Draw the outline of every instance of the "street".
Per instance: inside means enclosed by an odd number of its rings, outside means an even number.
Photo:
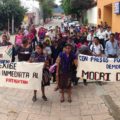
[[[54,20],[49,23],[44,25],[44,27],[48,29],[50,26],[55,26],[53,27],[58,26],[60,26],[61,22],[61,20]],[[10,41],[13,45],[15,42],[15,35],[11,35]],[[37,26],[36,30],[37,28],[37,32],[38,31],[40,27],[41,26]],[[1,36],[0,35],[0,40],[2,40]]]
[[[20,90],[18,89],[0,88],[0,120],[119,120],[120,118],[120,110],[119,112],[120,101],[119,96],[120,98],[120,94],[118,91],[120,90],[120,86],[119,82],[115,83],[108,83],[102,86],[97,85],[99,84],[93,83],[87,85],[89,86],[85,86],[84,87],[82,83],[76,87],[73,87],[73,93],[72,97],[73,101],[71,104],[66,101],[66,102],[61,104],[59,98],[60,100],[59,92],[54,92],[54,89],[55,85],[53,84],[49,87],[47,88],[46,93],[48,98],[48,102],[44,102],[41,98],[41,93],[39,90],[38,95],[38,101],[34,103],[32,101],[33,91]]]
[[[102,85],[102,86],[97,83],[89,83],[88,86],[84,86],[83,83],[79,84],[77,87],[73,87],[72,94],[72,98],[73,102],[71,104],[67,102],[67,98],[65,102],[66,103],[60,103],[60,94],[58,90],[58,92],[54,92],[54,87],[55,89],[56,84],[51,84],[50,87],[47,87],[46,92],[46,94],[48,98],[48,102],[44,102],[41,97],[41,91],[38,92],[38,98],[37,102],[33,103],[32,101],[33,91],[16,89],[4,88],[0,88],[0,120],[120,120],[120,108],[119,110],[120,104],[120,82],[116,82],[114,83],[106,83]],[[55,25],[60,25],[61,21],[59,20],[55,20],[45,26],[47,27]],[[10,42],[14,43],[14,36],[13,35]]]
[[[48,98],[48,102],[44,102],[41,97],[41,93],[39,90],[38,95],[38,101],[34,103],[32,101],[33,91],[22,90],[16,89],[4,88],[0,88],[0,120],[120,120],[120,109],[119,111],[120,103],[120,94],[118,91],[120,90],[120,86],[119,82],[115,82],[117,83],[107,83],[101,86],[100,85],[96,83],[91,83],[87,85],[89,86],[84,86],[83,83],[79,84],[77,87],[73,87],[73,91],[72,96],[73,101],[70,105],[66,99],[66,102],[61,104],[60,101],[60,93],[58,92],[54,92],[55,84],[51,84],[51,86],[46,89],[46,93]],[[55,25],[60,25],[61,21],[59,20],[55,20],[45,26],[47,27]],[[14,43],[14,37],[13,35],[10,42]]]
[[[120,22],[120,0],[95,0],[0,0],[0,74],[0,120],[120,120],[120,67],[120,25],[115,23]]]

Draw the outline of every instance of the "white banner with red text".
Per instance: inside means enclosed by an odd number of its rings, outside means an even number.
[[[11,62],[12,56],[12,50],[13,46],[11,44],[10,46],[6,46],[0,47],[0,63],[6,63]]]
[[[120,81],[120,58],[111,58],[103,57],[89,56],[80,54],[78,57],[78,64],[77,73],[77,77],[81,77],[79,78],[84,79],[95,81],[112,81],[110,82]]]
[[[0,87],[2,87],[17,88],[22,89],[35,90],[39,90],[41,89],[41,85],[43,69],[44,63],[32,63],[22,62],[18,62],[16,63],[0,63]]]

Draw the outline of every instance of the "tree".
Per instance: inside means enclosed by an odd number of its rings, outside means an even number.
[[[95,2],[94,0],[71,0],[71,4],[73,8],[82,9],[87,9],[92,6]]]
[[[8,20],[10,24],[11,22],[12,24],[12,18],[13,18],[15,22],[14,23],[15,27],[19,27],[21,24],[23,20],[26,10],[26,9],[23,8],[25,7],[22,7],[19,0],[1,0],[0,3],[0,27],[1,31],[3,29],[7,29],[8,25]]]
[[[42,7],[43,12],[43,16],[44,22],[46,19],[47,18],[51,18],[52,14],[52,10],[54,6],[54,0],[38,0],[40,3],[41,8]]]
[[[62,6],[64,10],[65,14],[70,15],[70,14],[74,14],[78,17],[76,18],[80,18],[80,17],[82,14],[83,10],[85,10],[92,6],[94,4],[94,0],[62,0]]]

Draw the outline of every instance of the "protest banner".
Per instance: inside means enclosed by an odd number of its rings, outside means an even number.
[[[17,88],[22,89],[35,90],[39,90],[41,89],[41,85],[42,75],[44,63],[32,63],[22,62],[18,62],[16,63],[0,63],[0,87],[2,87]]]
[[[78,64],[77,73],[77,77],[81,77],[79,78],[84,79],[95,81],[112,81],[110,82],[120,81],[120,58],[113,58],[101,57],[89,56],[80,54],[78,57]]]
[[[6,62],[5,63],[11,62],[12,56],[12,45],[8,46],[6,46],[0,47],[0,63]]]

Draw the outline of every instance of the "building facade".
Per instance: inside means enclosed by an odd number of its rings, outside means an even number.
[[[19,0],[21,1],[21,5],[25,7],[27,10],[26,17],[25,15],[24,22],[26,24],[31,24],[32,23],[36,25],[42,24],[43,21],[42,16],[42,11],[40,7],[39,2],[35,0]]]
[[[97,25],[97,19],[98,13],[97,9],[98,11],[97,6],[98,5],[94,6],[91,8],[87,10],[87,16],[88,24],[95,25]]]
[[[120,20],[120,0],[97,0],[98,14],[98,24],[102,23],[100,22],[105,22],[110,26],[112,27],[112,31],[115,32],[120,32],[120,22],[119,24]]]

